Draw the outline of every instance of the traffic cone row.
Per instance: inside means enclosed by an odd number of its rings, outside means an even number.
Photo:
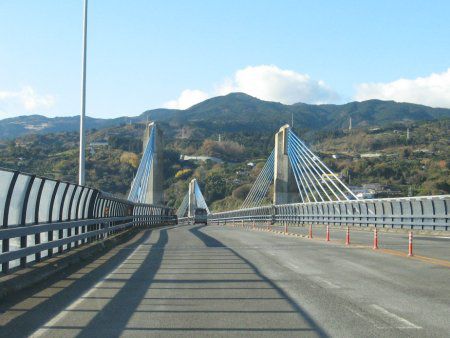
[[[410,230],[408,238],[408,255],[409,257],[413,256],[413,232]],[[379,229],[375,228],[373,234],[373,249],[375,250],[379,249],[378,242],[378,230]],[[345,245],[350,246],[350,229],[348,225],[346,229],[346,234]],[[326,227],[326,237],[325,239],[328,243],[330,240],[330,230],[328,224]],[[308,238],[311,239],[313,238],[313,228],[311,223],[309,226],[309,231]],[[284,225],[284,234],[288,234],[288,228],[286,222]],[[254,220],[252,223],[252,228],[256,230],[256,223]],[[268,230],[270,231],[272,229],[270,221],[268,224]],[[242,219],[241,224],[244,228],[245,223]],[[232,226],[236,226],[234,219],[232,222]],[[228,223],[224,220],[223,225],[225,225]],[[220,221],[218,221],[217,224],[220,225]]]

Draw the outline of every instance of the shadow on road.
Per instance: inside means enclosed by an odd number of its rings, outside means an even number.
[[[150,250],[142,249],[145,257],[140,265],[114,297],[91,319],[86,327],[80,332],[79,336],[90,337],[99,336],[99,333],[98,328],[102,328],[102,333],[100,336],[104,336],[105,331],[109,332],[108,336],[114,336],[123,330],[126,326],[130,318],[135,312],[151,285],[157,272],[161,265],[164,254],[164,248],[168,241],[168,235],[167,230],[160,230],[157,242],[151,246]],[[112,282],[113,278],[108,278],[108,282]],[[139,250],[135,255],[140,256]]]
[[[289,303],[292,308],[301,318],[307,322],[312,329],[320,336],[326,337],[326,335],[319,325],[303,310],[299,304],[298,304],[291,298],[280,288],[273,282],[262,274],[252,263],[243,257],[233,249],[226,247],[223,243],[216,239],[208,235],[201,231],[202,228],[207,227],[204,225],[190,228],[190,232],[200,239],[207,247],[221,247],[225,248],[230,252],[248,265],[254,272],[257,277],[262,280],[279,294],[279,296]]]
[[[96,257],[89,260],[68,268],[58,275],[50,278],[34,286],[33,288],[24,290],[20,293],[7,298],[0,305],[0,337],[7,337],[26,336],[35,331],[76,300],[108,274],[116,268],[126,259],[130,252],[144,242],[150,237],[151,230],[148,230],[137,236],[140,236],[130,243],[126,243],[110,250],[100,257]]]
[[[256,266],[238,253],[204,231],[204,226],[177,227],[172,233],[165,229],[145,232],[139,240],[106,257],[94,262],[89,271],[80,270],[57,283],[51,283],[36,293],[30,295],[31,300],[45,298],[40,304],[26,308],[24,300],[6,308],[11,313],[17,312],[17,316],[0,328],[0,336],[24,336],[36,331],[42,336],[113,337],[125,335],[147,336],[155,334],[164,335],[213,336],[227,334],[244,335],[296,336],[306,334],[312,336],[327,336],[321,327],[310,317],[306,311],[273,282],[262,274]],[[70,284],[71,279],[78,274],[77,279]]]

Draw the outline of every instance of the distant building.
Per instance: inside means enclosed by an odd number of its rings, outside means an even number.
[[[363,158],[377,158],[382,156],[382,154],[380,153],[363,153],[365,154],[360,154],[360,157]]]
[[[424,148],[420,149],[413,150],[413,153],[432,153],[432,151],[428,149]]]
[[[366,184],[363,184],[362,187],[367,190],[372,191],[375,193],[383,191],[385,188],[382,184],[378,183],[370,183]]]
[[[349,186],[350,190],[360,199],[373,199],[375,196],[375,191],[363,187],[353,186]]]
[[[208,160],[209,160],[215,163],[222,163],[224,162],[220,159],[215,157],[205,156],[194,156],[184,155],[180,155],[180,160],[185,161],[190,161],[188,160],[197,161],[201,161],[205,162]]]
[[[102,140],[98,140],[100,141],[96,141],[90,142],[89,146],[92,147],[105,147],[109,146],[109,145],[108,141]]]
[[[369,131],[371,133],[377,133],[381,131],[381,128],[377,127],[372,127],[374,128],[370,128]]]
[[[239,171],[241,170],[235,172],[235,174],[239,176],[249,176],[249,172],[247,171]]]

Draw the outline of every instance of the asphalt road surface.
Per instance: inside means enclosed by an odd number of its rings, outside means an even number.
[[[185,336],[189,337],[252,336],[421,337],[428,336],[449,337],[450,327],[450,247],[447,239],[421,238],[428,248],[424,251],[437,259],[424,259],[409,258],[393,250],[405,251],[404,235],[386,234],[380,242],[391,249],[377,251],[363,245],[345,246],[336,231],[334,236],[337,241],[328,242],[239,227],[193,225],[170,227],[143,231],[130,240],[84,266],[44,282],[29,290],[5,300],[0,306],[0,337],[36,336],[46,337]],[[354,236],[363,242],[371,236],[367,233]],[[306,229],[294,229],[300,233]]]

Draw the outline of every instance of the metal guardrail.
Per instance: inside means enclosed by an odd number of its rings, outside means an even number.
[[[23,268],[30,262],[40,261],[43,257],[50,257],[57,253],[61,253],[83,244],[103,239],[109,235],[132,226],[148,226],[160,224],[173,224],[177,221],[172,209],[160,206],[133,203],[127,200],[119,199],[108,195],[96,189],[71,183],[0,168],[0,256],[1,272],[7,272],[11,268],[19,266]]]
[[[361,200],[291,204],[266,206],[209,214],[208,222],[215,223],[235,221],[269,222],[273,224],[277,222],[285,222],[298,225],[309,224],[317,224],[345,226],[349,225],[367,227],[367,226],[397,228],[439,230],[449,231],[450,227],[449,211],[450,207],[450,195],[434,196]]]

